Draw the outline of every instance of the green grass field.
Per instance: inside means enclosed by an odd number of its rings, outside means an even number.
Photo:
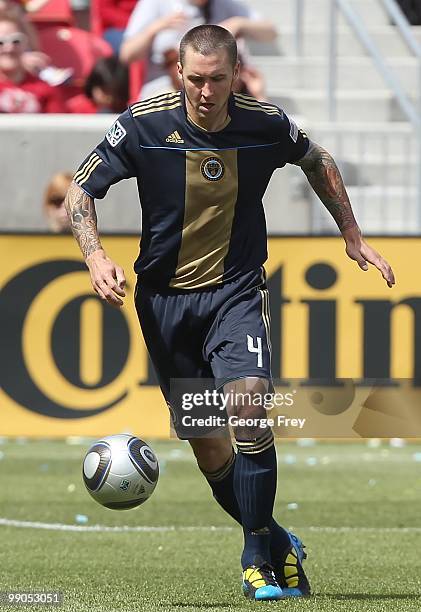
[[[81,462],[88,443],[76,444],[48,441],[31,442],[3,441],[0,447],[0,591],[61,591],[65,600],[60,610],[81,611],[225,611],[260,609],[329,612],[421,611],[421,445],[411,444],[397,449],[384,442],[376,449],[365,443],[318,443],[312,446],[298,446],[294,441],[278,445],[279,477],[276,516],[285,526],[293,527],[306,543],[309,556],[306,567],[315,594],[307,600],[256,604],[246,601],[241,594],[239,557],[242,541],[239,528],[214,504],[207,485],[199,475],[187,444],[179,442],[150,442],[159,457],[162,473],[155,493],[145,505],[135,510],[119,512],[101,508],[88,496],[81,479]],[[167,531],[87,531],[93,526],[166,527]],[[88,522],[79,525],[81,531],[66,531],[38,525],[24,526],[25,522],[77,526],[76,515],[85,515]],[[29,610],[40,610],[42,606],[30,606]]]

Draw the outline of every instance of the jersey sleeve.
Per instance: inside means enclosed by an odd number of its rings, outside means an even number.
[[[136,175],[133,158],[131,151],[130,142],[133,137],[133,121],[129,109],[120,116],[107,133],[104,139],[80,165],[73,179],[87,194],[94,198],[104,198],[110,186],[122,180]]]
[[[282,112],[280,123],[280,145],[281,153],[279,162],[279,166],[283,166],[287,163],[294,163],[301,159],[306,154],[309,147],[309,141],[308,137],[304,131],[298,127],[294,121],[284,113]]]

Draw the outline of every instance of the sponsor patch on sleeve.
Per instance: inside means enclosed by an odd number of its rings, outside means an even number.
[[[299,131],[297,126],[295,122],[290,118],[288,118],[289,120],[290,126],[290,130],[289,134],[294,143],[297,143],[298,135]]]
[[[126,135],[126,131],[119,121],[117,120],[110,129],[106,135],[107,140],[112,147],[115,147],[118,143],[122,141]]]

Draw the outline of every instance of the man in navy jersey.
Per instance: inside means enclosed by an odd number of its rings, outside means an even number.
[[[106,256],[98,236],[94,198],[103,198],[113,183],[136,176],[142,209],[142,242],[135,268],[138,278],[136,306],[143,334],[178,435],[190,441],[200,469],[211,486],[216,501],[243,527],[244,547],[241,559],[244,595],[255,601],[307,596],[311,590],[301,564],[305,556],[301,540],[281,527],[272,516],[276,487],[276,457],[272,430],[260,424],[265,415],[264,402],[255,401],[271,390],[268,296],[262,267],[267,257],[267,238],[262,198],[274,170],[288,163],[300,165],[317,194],[333,216],[345,240],[347,254],[365,271],[370,263],[379,269],[390,288],[395,281],[389,264],[363,240],[336,164],[328,153],[310,140],[280,108],[231,91],[239,70],[236,42],[227,29],[207,24],[191,29],[181,41],[179,71],[184,91],[166,94],[135,104],[119,117],[99,146],[80,164],[65,203],[75,236],[85,257],[94,289],[101,298],[117,308],[123,304],[125,278],[123,270]],[[199,436],[180,425],[182,410],[172,391],[173,382],[185,379],[213,379],[216,388],[250,400],[227,405],[227,413],[247,420],[247,424],[233,428],[237,453],[225,428],[216,435]]]

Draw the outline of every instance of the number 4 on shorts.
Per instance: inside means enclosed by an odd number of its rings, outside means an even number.
[[[262,346],[262,338],[260,337],[256,337],[256,342],[257,346],[255,346],[253,337],[247,334],[247,347],[249,352],[252,353],[256,353],[257,355],[257,367],[263,367]]]

